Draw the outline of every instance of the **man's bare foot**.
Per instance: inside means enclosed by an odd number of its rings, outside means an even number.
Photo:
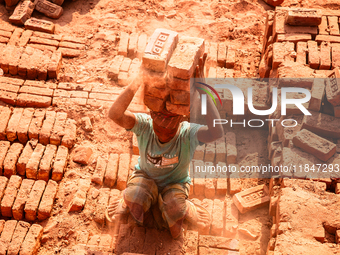
[[[202,230],[206,228],[206,227],[210,225],[211,219],[209,212],[202,206],[195,204],[191,201],[190,200],[186,200],[188,208],[188,211],[186,216],[186,220],[198,228],[198,230]]]
[[[116,220],[117,216],[123,214],[128,213],[128,208],[126,204],[125,203],[123,198],[119,199],[118,199],[109,204],[106,210],[106,217],[107,221],[112,222],[113,222]]]

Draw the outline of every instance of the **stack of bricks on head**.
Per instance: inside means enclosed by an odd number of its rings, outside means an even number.
[[[144,93],[144,103],[151,111],[159,112],[165,109],[170,112],[175,114],[188,116],[190,108],[190,80],[194,75],[195,69],[199,62],[200,57],[204,54],[205,43],[204,39],[185,36],[179,36],[177,32],[164,29],[156,29],[149,41],[146,47],[143,58],[143,81],[145,86]]]

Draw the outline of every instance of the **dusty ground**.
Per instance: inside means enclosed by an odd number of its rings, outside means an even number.
[[[62,79],[68,81],[94,82],[103,84],[103,86],[120,88],[107,78],[108,67],[115,54],[114,49],[117,34],[121,31],[130,32],[145,32],[150,36],[157,27],[167,28],[186,35],[199,37],[216,42],[225,41],[236,46],[237,50],[237,61],[235,67],[235,77],[259,77],[258,71],[265,19],[265,10],[274,9],[260,0],[237,0],[223,1],[219,0],[185,1],[169,0],[165,1],[151,0],[142,1],[122,0],[79,0],[73,1],[65,0],[63,16],[57,20],[52,20],[56,25],[56,33],[85,37],[89,39],[88,47],[81,57],[64,61]],[[95,223],[87,218],[85,214],[68,214],[66,210],[76,185],[75,180],[80,176],[90,176],[95,166],[94,160],[89,166],[80,168],[77,164],[70,164],[61,185],[51,219],[43,223],[52,227],[49,235],[45,236],[44,243],[38,254],[57,254],[61,249],[75,242],[75,232],[84,229],[91,229],[100,231],[100,227]],[[107,118],[107,110],[82,108],[78,106],[72,109],[68,109],[69,117],[78,120],[87,115],[94,120],[93,133],[87,133],[79,130],[78,143],[88,144],[96,149],[96,155],[103,153],[132,153],[132,134],[119,127]],[[237,131],[239,163],[251,163],[254,157],[261,163],[266,163],[267,155],[266,146],[267,132],[263,131],[252,134],[246,131]],[[326,0],[322,1],[312,0],[286,0],[283,6],[298,7],[313,7],[335,9],[340,9],[340,0]],[[264,180],[251,179],[243,181],[244,189],[264,182]],[[9,16],[5,7],[1,4],[0,9],[1,18],[7,21]],[[35,12],[33,16],[43,18],[40,14]]]

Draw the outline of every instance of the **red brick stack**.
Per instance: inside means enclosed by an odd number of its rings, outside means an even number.
[[[205,43],[204,39],[182,36],[180,38],[176,32],[163,29],[156,29],[149,41],[146,47],[143,58],[143,79],[145,87],[145,91],[144,102],[148,108],[154,111],[160,111],[164,109],[179,115],[188,115],[190,110],[190,78],[192,78],[200,57],[203,55]]]

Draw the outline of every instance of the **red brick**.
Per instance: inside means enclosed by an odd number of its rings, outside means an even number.
[[[29,230],[21,246],[20,250],[20,254],[23,255],[28,255],[35,254],[37,253],[40,246],[40,241],[43,234],[43,227],[37,224],[33,224]]]
[[[61,52],[62,56],[65,57],[70,58],[79,57],[81,53],[81,51],[79,50],[68,48],[63,47],[59,47],[58,50],[58,52]]]
[[[23,108],[15,108],[13,111],[13,113],[8,123],[8,125],[6,131],[6,135],[8,140],[12,142],[13,141],[17,139],[17,129],[19,125],[20,120],[23,112]]]
[[[321,10],[299,8],[301,9],[292,10],[292,9],[288,11],[287,20],[286,19],[287,24],[299,26],[317,26],[321,24],[322,15]]]
[[[86,98],[87,100],[88,96],[88,92],[84,91],[70,91],[70,96],[73,98]]]
[[[20,26],[24,25],[26,21],[30,18],[34,10],[35,6],[35,5],[33,2],[29,1],[21,1],[16,7],[13,13],[9,18],[9,21],[14,24]]]
[[[40,162],[39,169],[39,171],[37,175],[37,179],[46,181],[47,182],[49,180],[52,166],[53,160],[57,150],[57,146],[49,144],[46,147],[44,154]]]
[[[129,37],[129,42],[127,52],[127,56],[132,59],[136,57],[137,50],[138,34],[139,33],[131,33]]]
[[[69,212],[74,211],[81,211],[84,207],[86,200],[87,194],[90,188],[91,183],[89,180],[85,179],[79,179],[78,184],[77,192],[75,194],[73,198],[69,208]]]
[[[25,213],[25,219],[28,221],[32,221],[36,220],[37,216],[38,207],[42,196],[45,189],[46,183],[45,181],[39,180],[35,182],[30,193],[24,209]]]
[[[58,19],[63,13],[63,8],[57,5],[45,0],[39,0],[36,4],[36,5],[35,9],[39,12],[43,13],[46,16],[54,19]]]
[[[0,112],[0,140],[5,140],[6,138],[6,129],[12,113],[11,109],[7,107],[3,107]]]
[[[10,92],[17,93],[19,91],[20,87],[20,86],[9,84],[4,83],[0,83],[1,89],[2,90]]]
[[[37,49],[33,49],[33,53],[31,57],[30,58],[30,65],[27,69],[27,78],[31,80],[33,80],[37,78],[39,70],[40,70],[39,67],[43,60],[45,53],[41,50]]]
[[[103,183],[103,181],[108,162],[106,158],[100,156],[97,158],[97,162],[96,167],[91,180],[93,181],[91,182],[98,184],[98,185],[102,185]]]
[[[285,32],[285,22],[287,14],[288,13],[284,10],[276,10],[275,13],[273,21],[273,32],[272,37],[276,42],[277,35],[286,33]]]
[[[193,167],[194,167],[193,171],[194,175],[193,174],[194,182],[194,193],[197,197],[198,196],[204,195],[205,189],[205,173],[203,174],[199,172],[202,167],[204,166],[204,162],[201,160],[195,160],[193,163]]]
[[[322,16],[322,20],[320,25],[318,26],[319,34],[322,35],[329,35],[328,25],[328,21],[327,16]]]
[[[292,53],[294,52],[294,43],[290,42],[279,43],[277,42],[273,44],[273,63],[272,65],[273,69],[274,69],[278,68],[280,64],[286,60],[288,60],[292,61],[291,54]]]
[[[42,107],[42,108],[51,106],[52,99],[50,98],[52,97],[41,96],[28,94],[22,93],[24,94],[19,94],[18,96],[16,105],[18,106],[27,107],[38,107],[36,108]]]
[[[137,226],[133,228],[130,238],[129,246],[129,250],[131,253],[132,254],[142,254],[143,252],[144,241],[146,236],[146,229],[143,227]]]
[[[59,45],[59,41],[51,39],[49,39],[38,37],[32,36],[30,39],[30,44],[41,44],[51,46],[58,47]]]
[[[23,53],[24,49],[20,47],[17,47],[13,46],[12,53],[10,57],[9,59],[8,57],[8,69],[10,74],[13,75],[17,75],[18,71],[18,67],[22,53]]]
[[[324,41],[324,42],[335,43],[340,43],[340,38],[339,36],[325,35],[317,35],[315,41],[318,43],[320,43]]]
[[[8,248],[7,254],[10,255],[14,255],[19,254],[20,248],[29,229],[31,225],[28,223],[23,221],[19,221],[16,226],[14,233],[12,237],[12,240]]]
[[[312,40],[312,35],[308,34],[281,34],[277,36],[277,42],[291,42],[295,43],[302,42],[306,42],[310,40]]]
[[[75,37],[67,36],[62,36],[59,40],[66,42],[69,42],[81,44],[86,44],[86,38]]]
[[[224,217],[225,213],[225,209],[224,202],[218,199],[214,199],[214,203],[212,216],[211,231],[211,235],[213,235],[222,236],[223,228]]]
[[[15,200],[20,186],[22,181],[21,177],[16,175],[12,175],[8,182],[7,186],[4,192],[4,195],[1,202],[1,215],[5,217],[12,217],[12,207]]]
[[[76,138],[77,132],[76,134],[77,128],[75,122],[75,120],[71,119],[67,119],[65,126],[64,133],[64,135],[61,142],[61,145],[68,147],[70,149],[73,147],[76,142]]]
[[[10,147],[10,142],[8,141],[0,141],[0,176],[3,175],[3,166],[4,162],[7,152]],[[0,196],[0,200],[1,202],[1,198]]]
[[[336,16],[328,16],[328,26],[330,31],[330,35],[339,35],[339,26],[338,21],[340,19]]]
[[[215,160],[216,149],[215,142],[211,142],[213,143],[207,143],[205,148],[204,161],[207,162],[214,162]]]
[[[308,46],[308,50],[309,54],[308,55],[308,62],[311,68],[315,69],[319,69],[320,61],[320,54],[319,54],[317,42],[313,41],[309,41],[307,42]]]
[[[9,38],[1,36],[0,37],[0,43],[3,44],[7,44],[9,42]]]
[[[48,71],[48,67],[51,60],[52,52],[48,50],[44,50],[43,53],[40,63],[38,63],[37,68],[37,79],[40,80],[45,80],[47,79]]]
[[[294,145],[313,155],[323,161],[327,161],[329,159],[336,153],[336,145],[333,143],[305,129],[303,129],[294,136],[293,141]]]
[[[62,42],[59,43],[59,47],[66,48],[74,49],[77,50],[83,50],[85,49],[85,45],[84,44],[74,43],[62,41]]]
[[[12,45],[17,46],[19,42],[21,35],[24,30],[21,28],[16,28],[13,32],[11,37],[8,43],[8,45]]]
[[[147,44],[147,39],[148,39],[146,34],[144,33],[143,33],[139,35],[137,47],[137,57],[140,59],[142,59],[145,48]]]
[[[55,199],[58,187],[58,185],[55,181],[51,180],[49,180],[47,184],[46,188],[42,197],[38,210],[38,216],[37,216],[40,221],[47,219],[49,217],[50,217],[53,206],[54,200]]]
[[[23,149],[23,145],[19,143],[13,143],[9,149],[5,158],[4,163],[4,175],[9,178],[10,177],[13,175],[15,175],[17,171],[16,166],[18,159]]]
[[[46,45],[40,44],[31,44],[31,43],[26,46],[29,46],[30,48],[37,49],[42,51],[46,51],[46,50],[51,52],[54,53],[57,51],[57,47],[53,46]],[[61,54],[60,51],[59,53]]]
[[[59,112],[57,112],[56,117],[56,119],[54,125],[53,130],[51,134],[50,141],[51,144],[60,145],[61,143],[62,137],[64,134],[65,124],[66,126],[67,113]]]
[[[238,222],[239,214],[238,210],[236,206],[233,202],[231,198],[232,197],[226,196],[225,201],[226,212],[225,217],[226,217],[225,221],[224,234],[225,237],[234,238],[237,233],[236,232],[238,226]]]
[[[125,72],[120,71],[118,77],[118,85],[122,87],[127,86],[128,84],[128,74],[129,73]]]
[[[336,243],[339,244],[340,242],[340,230],[337,230],[336,233]]]
[[[23,53],[19,62],[18,69],[18,75],[23,76],[21,77],[26,77],[27,75],[27,69],[31,67],[30,64],[30,60],[32,56],[34,53],[34,48],[30,47],[26,47]]]
[[[35,181],[30,179],[24,179],[21,185],[14,203],[12,209],[13,218],[17,220],[23,220],[24,216],[24,208],[27,200],[32,188]]]
[[[104,184],[109,187],[112,188],[116,182],[117,178],[118,166],[118,161],[119,157],[118,154],[110,154],[106,168],[104,179]]]
[[[43,124],[39,134],[39,142],[45,145],[49,143],[50,138],[53,127],[55,122],[56,112],[52,111],[46,111],[46,117]]]
[[[340,105],[340,85],[338,82],[339,76],[340,78],[340,73],[339,68],[335,68],[333,73],[328,77],[330,78],[326,80],[326,94],[328,102],[330,102],[333,106],[337,106]]]
[[[60,71],[60,69],[62,65],[62,56],[61,52],[53,52],[52,56],[51,57],[50,61],[47,68],[47,73],[49,78],[52,79],[57,78]]]
[[[138,58],[134,58],[136,59],[133,59],[129,69],[128,72],[128,76],[129,78],[133,78],[138,76],[140,72],[140,68],[142,63],[141,62]]]
[[[233,200],[233,201],[237,207],[240,212],[243,213],[250,211],[269,204],[270,198],[268,191],[268,188],[264,185],[260,185],[243,191],[234,195]]]
[[[0,176],[0,201],[1,201],[4,195],[5,190],[8,182],[8,179],[4,176]],[[1,230],[0,233],[1,235]]]
[[[100,241],[100,235],[94,235],[90,237],[87,244],[87,247],[92,246],[98,246]]]
[[[68,157],[68,148],[63,146],[59,146],[58,149],[54,162],[52,172],[52,179],[55,181],[59,181],[61,180],[63,176],[64,170],[65,169]]]
[[[331,66],[331,48],[330,44],[326,42],[322,42],[321,44],[320,51],[320,65],[319,69],[324,70],[329,70]]]
[[[43,109],[36,109],[33,116],[31,123],[28,130],[29,139],[39,139],[39,133],[44,121],[46,111]]]
[[[269,214],[274,217],[276,216],[276,210],[278,201],[278,197],[276,197],[272,196],[270,199],[269,210]]]
[[[167,85],[170,89],[175,90],[182,90],[188,92],[190,91],[190,80],[184,80],[176,78],[172,78],[170,82]],[[211,67],[210,70],[212,69]]]
[[[129,174],[130,162],[130,154],[120,154],[119,159],[119,165],[117,177],[117,189],[122,190],[123,190],[126,188],[127,178]]]
[[[223,237],[219,237],[206,235],[200,235],[199,237],[199,241],[198,246],[203,247],[215,248],[220,249],[225,249],[234,251],[238,251],[239,249],[239,241],[236,239],[232,239]]]
[[[215,196],[216,191],[215,190],[215,180],[213,178],[209,178],[209,177],[207,174],[205,181],[205,187],[204,191],[205,197],[209,199],[213,199]],[[209,163],[210,163],[209,165],[213,166],[213,163],[209,162],[204,163],[207,165]]]
[[[158,112],[164,109],[165,104],[163,99],[156,98],[151,96],[145,95],[144,98],[144,102],[147,107],[152,110]]]
[[[8,38],[10,38],[12,34],[12,32],[0,30],[0,36]]]
[[[189,79],[192,77],[199,60],[199,59],[204,52],[204,40],[200,38],[182,36],[179,39],[178,44],[172,55],[168,64],[168,70],[170,74],[174,77],[182,79]],[[182,49],[185,49],[185,54],[183,54]]]
[[[0,77],[0,82],[2,83],[6,83],[20,86],[24,84],[25,80],[16,78],[5,77],[1,76],[3,77]]]
[[[226,146],[227,154],[226,161],[227,159],[227,164],[235,164],[237,161],[237,153],[236,142],[236,138],[235,133],[231,132],[227,132],[225,135],[226,141]]]
[[[34,150],[34,151],[26,166],[26,177],[30,179],[37,179],[38,171],[39,164],[44,152],[45,148],[46,147],[41,144],[38,144]]]
[[[89,164],[90,162],[91,157],[93,153],[93,150],[89,147],[83,146],[79,146],[81,147],[77,147],[74,151],[74,154],[72,160],[77,163],[85,165]]]
[[[216,191],[216,195],[221,195],[225,196],[227,192],[228,188],[228,185],[227,178],[223,177],[222,178],[223,174],[227,175],[225,174],[227,173],[222,173],[224,172],[220,173],[218,179],[217,177]],[[217,167],[222,167],[220,168],[226,167],[226,163],[222,162],[218,162]]]
[[[226,61],[226,66],[224,67],[228,68],[232,68],[230,69],[234,68],[234,67],[236,60],[236,48],[235,50],[234,46],[228,46],[227,56]]]
[[[225,43],[219,43],[218,46],[217,59],[217,63],[219,67],[225,67],[227,54],[227,48],[228,48]]]
[[[119,228],[119,234],[117,239],[117,243],[115,251],[118,254],[122,254],[129,245],[130,239],[130,235],[131,231],[128,224],[121,224]],[[156,233],[158,233],[159,232],[155,231],[150,230],[148,234],[148,230],[146,233],[146,239],[144,245],[144,253],[149,254],[156,254],[155,252],[157,247],[153,247],[152,243],[153,244],[155,240]],[[150,244],[146,246],[149,242]],[[147,240],[151,238],[151,240]]]
[[[156,29],[153,34],[150,38],[144,52],[143,63],[144,67],[153,71],[160,72],[164,72],[173,52],[174,52],[178,41],[178,34],[172,31],[164,29]]]
[[[304,34],[317,35],[318,33],[318,28],[315,26],[291,26],[286,24],[285,27],[285,33],[288,34]]]
[[[124,55],[122,56],[127,57],[128,50],[129,38],[129,34],[124,32],[121,32],[120,37],[118,48],[118,55]]]
[[[338,43],[333,43],[332,46],[332,54],[331,52],[332,58],[332,69],[337,68],[335,67],[340,67],[340,44]]]
[[[25,30],[22,34],[19,41],[18,46],[21,47],[26,47],[27,43],[28,45],[29,40],[33,33],[33,31],[31,30]]]
[[[15,105],[17,100],[17,95],[16,93],[8,92],[0,90],[0,101],[2,101],[6,103],[11,105]]]
[[[7,221],[6,221],[2,232],[0,238],[0,254],[7,254],[7,250],[9,246],[13,236],[13,234],[17,225],[17,221],[13,220],[9,220]]]
[[[23,114],[20,120],[18,130],[17,128],[17,133],[18,139],[21,143],[25,144],[28,140],[28,132],[29,126],[31,122],[34,111],[34,109],[32,108],[26,108],[25,110],[24,108]]]
[[[25,22],[25,28],[28,29],[36,31],[44,32],[48,33],[53,34],[55,29],[55,25],[52,22],[44,20],[33,18],[31,18]]]
[[[216,43],[211,42],[209,45],[209,52],[207,58],[207,63],[209,67],[215,67],[217,66],[218,52],[218,44]]]
[[[307,60],[307,43],[305,42],[299,42],[297,43],[297,47],[296,54],[297,52],[296,58],[296,62],[305,65]]]
[[[96,211],[94,217],[93,216],[94,221],[103,226],[105,222],[105,213],[108,203],[110,195],[110,189],[108,188],[101,188],[100,191],[100,193],[98,197],[98,200],[96,204]]]

